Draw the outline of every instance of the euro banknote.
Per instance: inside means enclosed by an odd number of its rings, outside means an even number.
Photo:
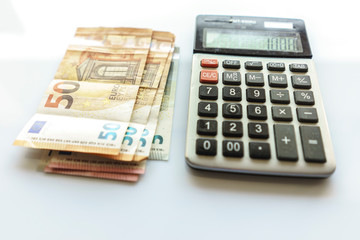
[[[168,160],[169,156],[170,148],[171,137],[172,131],[171,132],[172,127],[174,108],[175,103],[176,85],[178,73],[179,55],[179,48],[175,48],[174,53],[171,64],[170,69],[169,75],[167,80],[165,90],[160,109],[157,126],[150,150],[149,160]]]
[[[137,182],[139,178],[139,175],[135,174],[112,173],[104,172],[81,171],[77,170],[68,170],[45,167],[44,172],[49,173],[65,175],[77,176],[94,178],[98,178],[114,180],[123,181],[133,182]]]
[[[151,110],[163,72],[167,72],[166,66],[167,60],[171,53],[175,38],[174,35],[168,32],[153,31],[151,45],[141,83],[141,86],[138,93],[134,108],[128,128],[125,134],[119,155],[115,155],[107,156],[107,158],[125,161],[132,161],[139,142],[141,138],[149,117]]]
[[[165,67],[165,70],[161,78],[159,85],[150,113],[147,123],[139,142],[133,159],[135,161],[141,161],[146,159],[149,157],[151,146],[152,141],[155,134],[161,104],[168,75],[172,58],[173,56],[174,45],[173,44],[171,52],[168,57]]]
[[[99,29],[85,28],[79,28],[75,36],[76,44],[71,44],[66,53],[53,80],[44,95],[37,112],[21,131],[14,144],[27,147],[117,155],[120,151],[121,144],[131,117],[150,45],[152,30],[146,29],[103,28]]]
[[[138,89],[138,86],[71,81],[53,80],[43,96],[37,112],[28,122],[15,140],[14,145],[36,148],[97,153],[110,154],[114,155],[119,153],[122,139],[128,126]]]
[[[136,85],[140,85],[151,42],[152,30],[148,29],[122,28],[78,28],[74,38],[63,58],[55,75],[55,79],[60,79],[84,81],[107,82]]]
[[[46,161],[46,166],[50,168],[59,169],[77,170],[86,171],[117,173],[141,174],[145,173],[146,161],[138,162],[132,162],[116,161],[112,160],[102,157],[96,155],[83,153],[73,152],[56,151],[50,150],[52,151],[47,151],[44,161]]]

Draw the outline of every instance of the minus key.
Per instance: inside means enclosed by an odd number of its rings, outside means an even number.
[[[316,108],[297,108],[297,117],[299,122],[310,123],[317,123],[318,121],[318,117],[317,113]]]

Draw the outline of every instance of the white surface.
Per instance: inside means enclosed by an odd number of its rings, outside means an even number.
[[[0,59],[1,81],[0,92],[1,112],[0,125],[1,129],[0,148],[2,155],[0,163],[0,239],[196,239],[353,239],[359,239],[360,191],[359,127],[360,111],[358,102],[360,85],[359,17],[357,2],[344,0],[340,3],[329,1],[191,1],[77,1],[69,0],[55,1],[15,1],[2,0],[0,4]],[[196,14],[220,14],[301,18],[305,20],[316,66],[337,162],[337,169],[333,176],[326,180],[310,180],[200,172],[192,170],[185,164],[184,155],[189,83]],[[170,162],[149,162],[146,173],[137,184],[76,177],[44,174],[36,170],[38,152],[11,145],[17,134],[35,111],[44,91],[53,77],[68,44],[77,26],[122,26],[145,27],[171,31],[177,35],[176,43],[181,49],[180,64]]]

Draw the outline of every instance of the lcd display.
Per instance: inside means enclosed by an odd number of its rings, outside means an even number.
[[[271,51],[292,52],[304,52],[301,44],[300,34],[296,32],[286,32],[266,31],[252,30],[230,29],[204,28],[204,32],[203,47],[208,48],[240,49],[251,50]]]

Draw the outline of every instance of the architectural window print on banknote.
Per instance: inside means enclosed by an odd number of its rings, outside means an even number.
[[[110,54],[100,53],[95,53],[84,51],[76,68],[77,76],[78,81],[118,81],[118,83],[129,84],[134,85],[136,80],[136,74],[138,71],[140,66],[140,62],[136,59],[128,60],[123,60],[112,57],[110,62],[109,60]]]

